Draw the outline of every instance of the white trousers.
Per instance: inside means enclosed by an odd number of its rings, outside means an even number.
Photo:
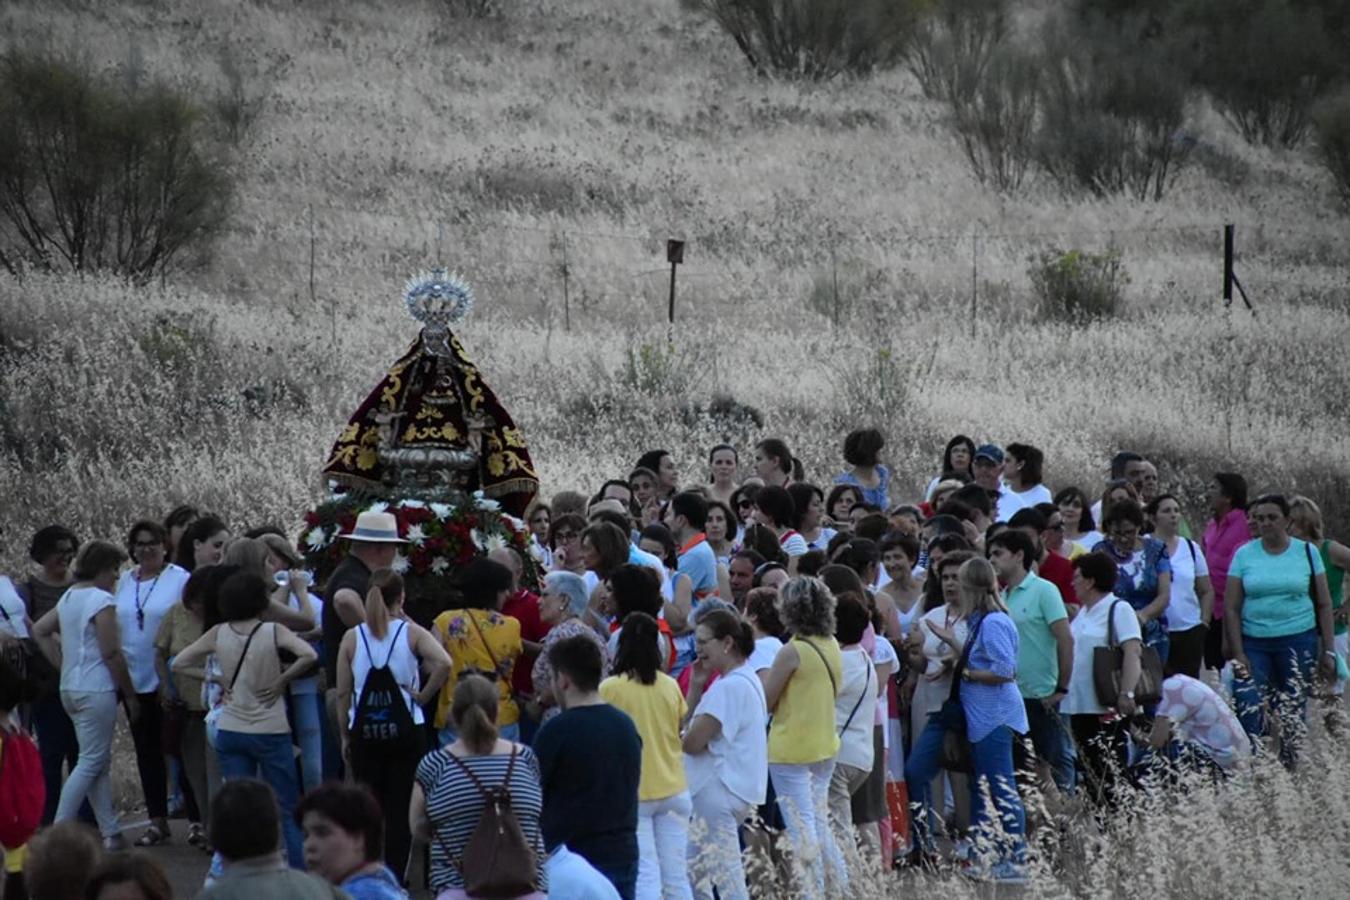
[[[721,900],[748,900],[749,894],[739,840],[739,828],[755,811],[754,807],[730,792],[720,780],[714,779],[706,784],[692,799],[694,817],[690,832],[689,869],[693,885],[693,896],[699,900],[712,900],[714,886]]]
[[[683,791],[678,794],[658,800],[639,802],[637,836],[639,855],[639,865],[636,886],[636,900],[693,900],[687,865],[689,824],[692,808],[689,792]]]
[[[110,776],[112,744],[117,714],[117,694],[112,691],[85,692],[81,691],[60,691],[61,700],[73,723],[78,745],[78,762],[63,786],[55,815],[55,821],[59,822],[75,818],[87,796],[103,838],[111,837],[121,832],[113,802]]]
[[[843,896],[847,890],[848,880],[844,858],[830,826],[828,807],[828,798],[835,760],[831,759],[809,764],[770,764],[769,769],[777,799],[781,807],[790,840],[808,880],[805,888],[816,887],[815,896],[825,896],[827,877],[830,883],[830,896]]]

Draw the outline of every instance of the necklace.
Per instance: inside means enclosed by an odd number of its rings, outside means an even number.
[[[152,596],[159,580],[163,573],[162,568],[151,582],[150,587],[143,599],[140,592],[140,581],[133,578],[133,586],[135,593],[135,608],[137,624],[140,631],[145,631],[145,616],[144,609],[145,605]]]

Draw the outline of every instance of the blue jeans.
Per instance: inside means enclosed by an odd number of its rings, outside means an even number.
[[[941,752],[946,728],[931,716],[928,723],[914,740],[905,763],[905,779],[908,786],[916,846],[930,853],[935,849],[931,817],[936,815],[932,807],[931,784],[940,771]]]
[[[986,790],[1000,821],[1004,835],[997,838],[994,843],[1000,848],[1000,859],[1012,859],[1021,863],[1025,855],[1025,812],[1018,792],[1014,772],[1012,746],[1015,733],[1007,726],[998,726],[981,740],[972,742],[975,777],[972,783],[973,827],[975,833],[988,832],[991,841],[997,833],[986,799]]]
[[[1062,715],[1056,711],[1047,710],[1040,699],[1024,699],[1029,727],[1029,736],[1037,756],[1050,766],[1055,784],[1062,793],[1071,794],[1075,790],[1077,781],[1076,756],[1069,725]]]
[[[323,780],[323,760],[322,719],[324,715],[322,704],[322,695],[317,693],[291,693],[289,706],[294,743],[301,749],[299,759],[303,791],[308,792],[317,787]]]
[[[1307,692],[1313,685],[1318,648],[1318,638],[1315,629],[1298,634],[1269,638],[1242,636],[1243,651],[1249,660],[1250,678],[1234,681],[1234,699],[1240,721],[1249,735],[1255,738],[1267,733],[1268,726],[1262,705],[1263,701],[1269,704],[1280,724],[1280,759],[1288,767],[1294,766],[1303,737]]]
[[[289,865],[297,869],[304,869],[303,837],[293,815],[300,796],[290,734],[251,734],[218,729],[214,746],[219,760],[222,781],[228,781],[241,778],[260,778],[270,786],[276,794]]]

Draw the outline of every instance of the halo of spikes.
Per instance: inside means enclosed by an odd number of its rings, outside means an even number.
[[[463,318],[470,312],[474,304],[474,295],[471,287],[458,273],[448,274],[444,268],[434,268],[414,275],[406,282],[403,296],[405,307],[412,317],[429,326],[442,328]]]

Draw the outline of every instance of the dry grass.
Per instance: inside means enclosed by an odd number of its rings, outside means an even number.
[[[1010,198],[986,194],[968,173],[941,115],[904,73],[810,87],[755,79],[727,40],[668,0],[531,0],[483,22],[452,18],[437,1],[179,4],[156,0],[94,4],[28,0],[0,8],[0,24],[15,43],[76,43],[112,65],[134,57],[149,71],[210,96],[229,87],[219,62],[227,48],[259,110],[241,145],[239,206],[210,269],[144,290],[94,278],[34,276],[0,285],[0,523],[9,539],[0,560],[19,569],[27,532],[57,520],[88,536],[117,536],[131,520],[189,499],[241,526],[271,520],[293,528],[321,490],[315,473],[340,423],[414,333],[396,298],[407,272],[442,259],[474,280],[482,302],[461,335],[530,438],[547,490],[592,488],[628,468],[643,447],[670,446],[687,479],[702,479],[704,449],[728,434],[745,446],[764,433],[784,434],[819,481],[839,471],[841,434],[856,423],[880,422],[900,485],[915,492],[932,475],[943,441],[957,431],[1047,447],[1049,483],[1098,485],[1110,452],[1124,445],[1153,454],[1200,520],[1199,491],[1214,468],[1247,471],[1255,486],[1296,488],[1321,500],[1342,540],[1350,531],[1350,377],[1345,369],[1347,225],[1310,156],[1241,146],[1208,111],[1196,113],[1201,159],[1163,204],[1069,201],[1041,182]],[[1326,745],[1303,781],[1272,772],[1219,796],[1197,795],[1185,809],[1145,808],[1105,844],[1085,843],[1082,879],[1041,872],[1036,896],[1254,895],[1350,883],[1341,847],[1350,835],[1344,748]],[[1077,329],[1034,322],[1026,260],[1050,246],[1119,249],[1131,279],[1121,319]],[[1240,272],[1262,315],[1220,309],[1218,226],[1239,223]],[[672,343],[664,326],[666,237],[690,239]],[[700,413],[716,393],[757,408],[764,429]],[[572,330],[563,331],[561,260],[566,252]],[[316,297],[308,289],[311,207],[315,224]],[[840,327],[831,325],[836,279],[843,303]],[[972,254],[979,309],[971,324]]]

